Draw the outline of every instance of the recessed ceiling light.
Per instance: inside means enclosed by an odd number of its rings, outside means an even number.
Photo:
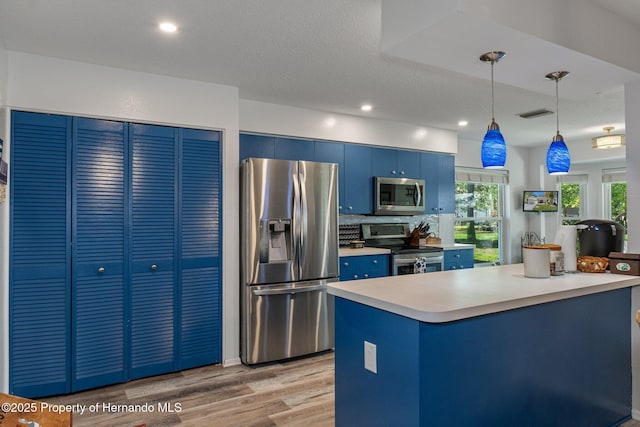
[[[159,25],[159,29],[164,32],[167,33],[173,33],[177,31],[177,27],[174,23],[166,21],[165,22],[161,22]]]
[[[364,104],[362,105],[361,106],[361,110],[366,112],[371,111],[373,107],[369,104]]]
[[[468,121],[466,120],[461,120],[458,122],[458,126],[464,127],[468,125]]]

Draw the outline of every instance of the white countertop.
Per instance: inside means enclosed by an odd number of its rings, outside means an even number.
[[[390,250],[382,248],[368,247],[360,248],[356,249],[348,247],[339,247],[339,256],[353,256],[376,255],[386,255],[390,254]]]
[[[500,266],[437,272],[331,283],[327,286],[330,294],[424,322],[441,323],[548,302],[606,291],[627,287],[640,285],[640,276],[634,276],[606,273],[587,273],[565,274],[544,279],[528,278],[524,277],[524,264],[513,264]]]

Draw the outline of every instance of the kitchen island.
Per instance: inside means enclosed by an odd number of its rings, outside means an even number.
[[[631,288],[640,284],[640,277],[619,275],[578,273],[541,279],[524,278],[522,264],[333,283],[327,288],[335,298],[336,425],[453,426],[484,426],[521,425],[524,419],[532,426],[610,426],[631,417],[631,333],[639,333],[636,325],[632,328]]]

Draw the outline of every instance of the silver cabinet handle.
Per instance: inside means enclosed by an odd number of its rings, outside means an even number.
[[[355,278],[353,279],[358,279],[359,278],[357,274],[353,276]]]
[[[348,210],[352,210],[353,208],[354,207],[350,206],[349,205]]]
[[[365,273],[364,276],[365,279],[369,277],[369,275]]]
[[[155,264],[151,265],[151,269],[154,270],[158,269],[157,268],[157,266],[158,265]]]
[[[379,261],[375,259],[373,260],[372,261],[373,264],[377,264],[378,262]]]
[[[462,256],[460,254],[456,254],[455,256],[456,258],[460,258]]]
[[[401,171],[400,174],[401,175],[405,175],[405,171]]]
[[[397,172],[394,170],[393,171],[392,169],[391,174],[396,175]]]
[[[98,270],[99,273],[104,273],[105,269],[104,267],[99,267]]]
[[[349,263],[348,262],[344,262],[343,265],[345,266],[349,266]]]

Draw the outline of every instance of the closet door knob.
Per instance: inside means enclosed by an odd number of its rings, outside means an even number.
[[[99,267],[98,270],[99,273],[104,273],[105,269],[104,267]]]

